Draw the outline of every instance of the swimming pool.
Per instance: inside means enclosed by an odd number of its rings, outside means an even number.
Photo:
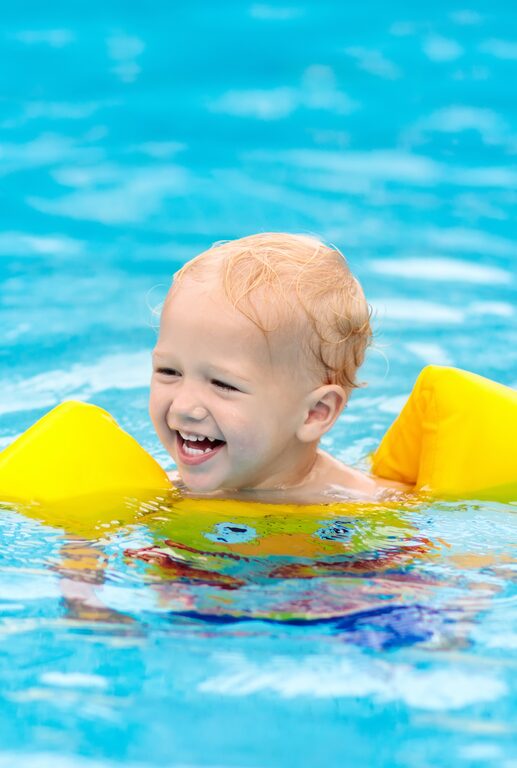
[[[400,408],[420,368],[428,362],[460,366],[513,386],[517,385],[515,305],[515,229],[517,121],[510,87],[516,72],[515,13],[504,2],[419,8],[400,3],[249,4],[196,2],[182,8],[158,2],[149,10],[111,0],[102,5],[28,2],[4,9],[0,166],[2,175],[0,448],[4,446],[63,398],[86,399],[105,408],[167,467],[147,416],[147,390],[157,306],[176,267],[211,242],[262,230],[314,231],[344,249],[374,308],[377,335],[363,374],[370,386],[358,392],[325,446],[346,461],[359,462],[373,447]],[[8,510],[0,518],[0,629],[1,633],[0,766],[96,768],[118,766],[345,766],[515,766],[516,665],[515,506],[442,502],[376,519],[357,517],[319,519],[298,533],[305,546],[331,547],[319,572],[301,555],[232,560],[223,555],[277,531],[225,517],[196,522],[186,534],[173,510],[157,526],[137,525],[101,532],[87,541]],[[153,546],[165,551],[174,537],[214,556],[187,555],[187,564],[214,576],[184,579],[131,553]],[[351,567],[335,566],[336,548],[348,548],[355,541]]]

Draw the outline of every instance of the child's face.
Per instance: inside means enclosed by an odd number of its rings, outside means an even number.
[[[309,377],[292,365],[296,355],[296,340],[266,339],[261,330],[230,304],[216,284],[203,285],[188,278],[169,293],[162,315],[159,337],[154,351],[150,403],[150,415],[161,442],[175,461],[183,481],[190,490],[208,492],[220,489],[271,488],[298,482],[307,471],[314,456],[316,445],[299,439],[296,432],[307,415],[307,397],[312,388]],[[210,439],[188,440],[189,436]]]

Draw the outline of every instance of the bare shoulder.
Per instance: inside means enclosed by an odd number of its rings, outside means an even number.
[[[396,499],[412,489],[403,484],[381,479],[355,468],[346,465],[323,451],[318,451],[317,459],[309,475],[298,486],[264,489],[219,490],[209,493],[193,493],[186,487],[177,470],[168,471],[167,475],[175,487],[187,498],[197,498],[232,499],[265,503],[324,504],[346,501],[371,502],[379,502]]]
[[[371,476],[379,488],[386,488],[399,490],[405,492],[410,492],[414,490],[414,486],[404,483],[397,481],[390,480],[383,478]]]
[[[335,491],[337,495],[349,495],[365,499],[378,500],[386,496],[402,494],[410,492],[411,487],[401,483],[372,476],[366,472],[346,465],[342,462],[322,451],[318,455],[318,471],[314,479],[319,485],[325,488],[326,495]]]

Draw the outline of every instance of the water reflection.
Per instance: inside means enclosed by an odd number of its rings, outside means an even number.
[[[59,576],[59,587],[68,619],[121,626],[153,622],[185,620],[226,632],[239,631],[243,622],[255,624],[257,632],[269,634],[268,626],[300,627],[319,636],[323,633],[358,646],[377,650],[424,644],[434,648],[461,648],[467,644],[477,617],[494,599],[502,587],[498,570],[508,562],[488,553],[480,559],[472,550],[449,553],[452,545],[443,535],[430,536],[425,526],[425,504],[375,506],[356,504],[288,508],[238,502],[184,500],[176,495],[141,502],[129,500],[123,509],[96,510],[94,497],[86,501],[90,506],[65,504],[53,510],[30,509],[30,515],[73,529],[77,532],[64,538],[51,566]],[[90,515],[89,527],[84,520],[84,510]]]

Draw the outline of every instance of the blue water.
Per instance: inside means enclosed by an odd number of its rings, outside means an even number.
[[[358,393],[324,445],[347,462],[360,463],[396,415],[422,365],[433,363],[461,366],[514,387],[517,383],[515,252],[517,185],[516,10],[503,0],[488,4],[322,3],[127,3],[12,3],[2,8],[0,90],[0,248],[1,300],[0,448],[64,398],[83,399],[104,407],[167,467],[171,464],[156,440],[147,413],[149,353],[156,335],[157,308],[178,265],[215,241],[266,230],[312,232],[343,248],[374,309],[376,341],[363,372],[369,386]],[[143,766],[252,768],[361,765],[412,768],[460,766],[515,768],[516,671],[515,506],[492,503],[439,503],[399,512],[395,527],[369,520],[319,521],[306,541],[358,542],[355,556],[374,563],[355,572],[342,566],[306,577],[312,562],[291,556],[230,562],[225,518],[197,533],[216,553],[206,567],[213,577],[187,578],[129,553],[161,545],[177,531],[178,519],[171,509],[163,531],[145,523],[99,533],[86,544],[63,529],[5,510],[0,521],[0,766],[104,768]],[[240,580],[236,590],[217,583],[217,577]],[[268,568],[287,567],[273,578]]]

